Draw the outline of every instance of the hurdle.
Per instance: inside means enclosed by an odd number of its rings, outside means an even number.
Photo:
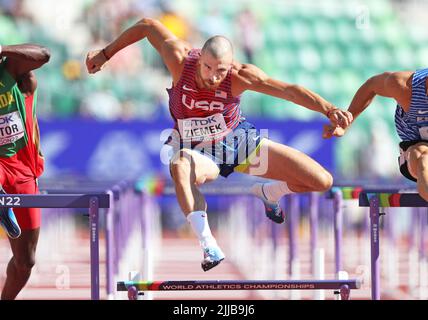
[[[107,299],[111,300],[115,299],[115,285],[118,278],[122,276],[125,270],[130,268],[129,264],[134,264],[141,265],[144,271],[143,276],[149,279],[151,279],[153,254],[154,248],[157,244],[157,240],[150,239],[156,234],[158,229],[159,211],[152,198],[147,194],[145,190],[141,190],[134,182],[126,181],[121,181],[110,188],[107,192],[110,196],[110,207],[106,212],[105,216],[106,224],[105,228],[106,262],[106,287]],[[137,250],[142,250],[143,254],[142,256],[131,254]],[[150,247],[148,242],[153,243]]]
[[[327,290],[332,289],[336,295],[339,292],[341,299],[346,300],[350,298],[350,290],[361,288],[362,279],[307,280],[300,280],[296,279],[288,280],[202,280],[152,281],[152,279],[145,279],[142,281],[137,281],[131,277],[128,281],[117,281],[117,291],[128,291],[128,299],[135,300],[145,291],[176,291],[199,290],[287,290]],[[245,184],[241,182],[230,181],[226,184],[216,183],[201,186],[200,190],[204,195],[245,196],[250,195]],[[311,197],[311,206],[315,223],[312,227],[312,248],[316,248],[316,221],[317,211],[315,208],[318,202],[318,195],[307,194]],[[156,195],[169,196],[175,195],[174,185],[168,184],[163,184],[162,189],[157,191]],[[298,211],[297,202],[297,195],[291,199],[292,212]],[[276,247],[276,232],[272,232],[273,242],[273,246]],[[248,208],[254,208],[251,200],[244,205]],[[295,245],[290,245],[290,251],[296,251]]]
[[[297,232],[299,220],[300,212],[300,208],[299,197],[293,194],[289,196],[288,219],[289,220],[287,226],[288,226],[289,240],[289,265],[288,267],[290,279],[297,280],[300,276],[300,262],[298,254],[297,245]],[[291,299],[295,300],[300,298],[300,293],[292,292],[291,295]]]
[[[281,201],[281,206],[286,207],[285,199],[287,199],[287,222],[284,229],[288,231],[289,246],[288,249],[288,275],[290,280],[298,280],[300,277],[300,263],[298,255],[298,249],[297,232],[300,215],[299,195],[286,195]],[[230,196],[234,196],[239,197],[246,207],[247,212],[253,211],[259,200],[250,193],[247,186],[240,181],[229,181],[226,183],[217,183],[206,185],[202,185],[200,189],[203,194],[208,196],[216,195],[227,196],[224,204],[229,204],[231,200]],[[304,195],[309,197],[311,216],[311,251],[312,275],[314,279],[324,280],[324,250],[317,247],[317,234],[318,222],[317,218],[318,214],[318,205],[319,195],[316,193],[308,193]],[[274,252],[277,250],[279,233],[281,226],[271,223],[270,233],[272,245]],[[262,214],[258,215],[249,215],[250,222],[253,227],[266,219]],[[169,184],[165,184],[164,195],[175,195],[174,186]],[[291,299],[300,299],[300,294],[296,291],[291,291]],[[323,299],[324,296],[322,291],[314,292],[316,299]],[[262,182],[266,180],[254,179],[254,182]],[[267,224],[271,221],[266,220]]]
[[[360,194],[363,190],[373,192],[385,190],[385,187],[371,182],[357,182],[353,183],[343,183],[335,184],[326,194],[326,199],[333,200],[334,224],[335,246],[335,271],[338,278],[346,276],[345,272],[341,271],[343,266],[342,259],[342,244],[341,244],[343,229],[342,222],[343,224],[343,210],[345,202],[352,200],[358,200]],[[395,238],[390,219],[389,222],[386,226],[388,237],[393,243]],[[407,184],[395,184],[390,187],[391,190],[407,190],[412,187]],[[368,218],[364,220],[364,232],[369,233],[369,217],[365,215],[363,216]],[[389,273],[392,274],[391,267],[391,263],[398,258],[396,257],[389,257],[391,260],[388,267]],[[393,279],[393,282],[398,284],[398,279]],[[394,252],[388,252],[393,256]],[[370,264],[368,259],[366,265]],[[366,184],[366,188],[362,186]],[[367,258],[370,259],[369,255]]]
[[[373,300],[380,300],[381,297],[380,292],[380,231],[380,216],[386,214],[380,212],[380,208],[395,207],[409,207],[413,208],[428,207],[428,203],[414,191],[390,189],[386,190],[372,190],[364,189],[359,196],[359,207],[369,207],[370,225],[370,240],[371,246],[370,250],[371,262],[371,296]]]
[[[127,210],[122,210],[124,205],[123,201],[129,189],[133,189],[133,183],[124,180],[120,181],[100,180],[89,180],[76,178],[71,180],[65,179],[60,181],[47,179],[42,179],[39,184],[41,194],[79,194],[86,193],[91,194],[96,193],[107,194],[109,197],[109,206],[105,212],[105,236],[106,272],[105,276],[106,280],[106,289],[107,299],[113,299],[115,283],[114,277],[118,272],[118,262],[121,260],[119,248],[123,248],[125,245],[127,233],[122,234],[118,234],[122,228],[117,229],[117,223],[122,224],[125,215],[121,214],[121,210],[127,212]],[[134,207],[133,209],[136,213],[139,210]],[[123,229],[127,230],[126,225]]]
[[[335,184],[329,191],[325,193],[325,199],[332,201],[333,211],[333,219],[334,241],[334,272],[336,279],[347,280],[349,277],[348,273],[344,270],[343,265],[342,253],[343,239],[343,210],[345,201],[350,200],[358,199],[358,196],[361,191],[360,185],[342,184]]]
[[[15,208],[88,208],[89,212],[90,240],[90,253],[91,285],[91,300],[100,300],[99,253],[99,208],[109,208],[110,203],[110,198],[108,194],[95,193],[93,194],[39,194],[35,195],[21,194],[10,194],[0,195],[0,207]]]
[[[117,291],[127,291],[129,300],[137,300],[139,292],[150,291],[187,291],[191,290],[200,291],[223,290],[225,291],[236,290],[326,290],[324,289],[340,290],[341,300],[349,300],[351,290],[361,288],[361,279],[352,279],[350,280],[320,280],[316,281],[306,280],[277,280],[273,281],[267,280],[211,280],[189,281],[185,280],[175,281],[125,281],[117,282]]]
[[[288,199],[287,219],[288,221],[286,225],[288,230],[290,244],[288,252],[289,256],[288,267],[290,279],[297,280],[299,277],[299,269],[300,263],[298,258],[297,241],[297,234],[298,222],[300,215],[299,195],[293,194],[284,197],[281,201],[281,205],[285,208],[285,198]],[[317,240],[318,218],[318,211],[319,193],[313,192],[304,195],[309,197],[310,207],[310,238],[312,269],[312,273],[314,277],[321,278],[324,276],[324,253],[323,249],[318,248]],[[200,189],[204,195],[241,196],[252,196],[255,201],[259,201],[249,193],[245,185],[238,181],[231,181],[226,183],[218,183],[206,185],[202,185]],[[273,247],[276,248],[278,240],[278,233],[277,225],[272,224],[272,237]],[[173,185],[169,184],[165,184],[162,193],[164,195],[175,195],[175,190]],[[247,202],[247,209],[254,208],[254,203]],[[261,216],[253,219],[265,219]]]
[[[344,218],[343,214],[343,210],[346,201],[354,200],[358,200],[360,194],[363,190],[362,183],[345,183],[343,184],[335,184],[326,194],[326,199],[333,201],[333,213],[334,235],[335,261],[335,273],[337,278],[347,278],[347,273],[343,269],[342,245],[343,233],[343,222]],[[371,190],[376,188],[381,189],[380,187],[374,185],[366,184],[369,185]]]

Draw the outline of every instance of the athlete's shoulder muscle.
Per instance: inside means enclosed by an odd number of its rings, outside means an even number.
[[[240,94],[246,90],[250,89],[258,83],[265,81],[269,78],[261,69],[254,65],[250,64],[242,64],[238,62],[234,62],[232,69],[232,93]]]
[[[369,87],[377,94],[382,96],[394,98],[398,101],[402,101],[409,97],[409,93],[411,96],[411,91],[412,77],[414,72],[410,71],[401,71],[397,72],[386,72],[376,75],[372,77],[366,82]]]
[[[182,64],[188,53],[191,49],[191,46],[186,42],[179,39],[169,39],[164,42],[164,43],[162,47],[162,54],[165,60],[166,60],[171,63]]]
[[[412,81],[414,73],[413,71],[401,71],[397,72],[392,72],[387,75],[385,79],[385,87],[387,88],[389,96],[394,98],[398,103],[404,107],[408,107],[411,103],[412,91]]]
[[[385,84],[390,87],[394,89],[403,90],[411,90],[412,84],[412,80],[414,73],[413,71],[401,71],[397,72],[392,72],[387,75]]]
[[[186,42],[179,39],[169,39],[164,42],[162,49],[162,54],[163,60],[171,74],[173,77],[175,83],[180,77],[183,70],[185,58],[187,57],[188,53],[191,49],[191,46]]]

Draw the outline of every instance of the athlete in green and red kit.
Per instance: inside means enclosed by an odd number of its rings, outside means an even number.
[[[39,131],[36,116],[37,82],[33,71],[49,61],[50,53],[46,48],[37,45],[23,44],[24,45],[0,46],[0,177],[1,193],[16,194],[33,194],[38,193],[37,178],[43,173],[44,161],[39,148]],[[35,253],[39,235],[41,217],[39,208],[0,208],[0,222],[8,235],[13,255],[7,267],[7,276],[1,296],[2,299],[14,299],[25,285],[30,277],[31,270],[35,263]]]

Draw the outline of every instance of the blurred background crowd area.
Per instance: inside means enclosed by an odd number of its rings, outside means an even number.
[[[111,59],[109,66],[95,76],[88,76],[84,63],[87,51],[102,48],[128,27],[143,17],[157,18],[179,37],[200,48],[208,37],[218,34],[224,35],[231,39],[235,46],[236,59],[244,63],[254,63],[272,77],[288,82],[302,85],[316,92],[340,108],[347,108],[355,93],[365,80],[374,75],[386,71],[411,70],[428,67],[428,37],[425,14],[428,8],[428,0],[402,1],[394,0],[354,1],[326,0],[218,0],[214,1],[168,0],[0,0],[0,44],[14,44],[32,42],[47,46],[52,54],[50,63],[37,71],[39,82],[38,116],[44,119],[90,118],[102,121],[124,121],[137,119],[154,122],[170,118],[166,90],[171,84],[171,79],[156,52],[146,40],[127,48]],[[359,169],[353,159],[366,157],[375,158],[374,163],[382,163],[383,157],[396,154],[398,138],[393,125],[394,101],[378,97],[373,104],[350,129],[348,135],[338,141],[336,152],[340,162],[342,173],[351,172],[358,174]],[[321,120],[321,115],[283,100],[247,91],[242,100],[243,113],[250,118],[266,118],[278,121],[293,119],[304,121]],[[395,159],[382,166],[380,176],[398,173]]]

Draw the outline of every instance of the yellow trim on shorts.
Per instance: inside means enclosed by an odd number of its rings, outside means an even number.
[[[262,138],[260,142],[250,155],[240,164],[234,168],[234,171],[237,172],[241,172],[241,173],[246,171],[250,165],[251,164],[250,159],[252,159],[256,156],[260,149],[264,141],[268,139],[265,138]]]

